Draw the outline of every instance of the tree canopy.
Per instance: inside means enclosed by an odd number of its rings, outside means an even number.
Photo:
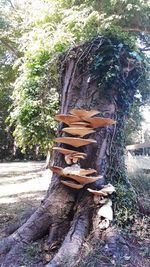
[[[59,75],[61,71],[61,62],[67,50],[86,41],[90,40],[94,37],[100,35],[114,36],[120,39],[120,46],[122,41],[133,49],[135,58],[142,61],[145,60],[140,50],[149,50],[150,34],[149,22],[150,14],[150,5],[149,1],[141,0],[98,0],[93,1],[85,0],[53,0],[21,1],[1,0],[0,3],[2,10],[2,14],[0,23],[1,29],[0,39],[1,45],[1,66],[2,94],[1,99],[3,98],[4,92],[9,98],[6,105],[10,110],[9,120],[14,127],[14,135],[20,147],[25,148],[27,145],[32,148],[36,145],[40,145],[42,151],[46,150],[52,145],[57,125],[54,120],[54,116],[59,108],[59,92],[60,84]],[[145,83],[144,89],[140,87],[137,93],[142,96],[139,98],[135,98],[135,103],[132,111],[136,110],[135,106],[139,106],[146,101],[149,90]],[[5,119],[9,112],[5,112]]]

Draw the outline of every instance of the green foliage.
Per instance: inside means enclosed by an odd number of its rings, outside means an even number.
[[[123,227],[127,226],[133,223],[136,217],[138,211],[137,209],[137,205],[135,193],[133,192],[131,188],[130,188],[124,183],[120,182],[114,185],[117,190],[113,200],[114,206],[115,218],[115,222],[119,225],[117,226]]]
[[[16,139],[18,144],[23,148],[24,148],[26,144],[31,148],[35,145],[40,145],[41,151],[44,151],[51,147],[53,143],[53,139],[55,132],[57,128],[57,124],[54,120],[54,116],[58,110],[58,94],[55,88],[49,88],[48,80],[46,76],[44,76],[40,79],[35,78],[34,80],[32,76],[25,81],[23,87],[20,87],[20,83],[16,84],[16,88],[13,95],[14,100],[13,103],[14,108],[11,114],[11,122],[16,123],[16,127],[14,133]],[[19,90],[22,89],[22,91]]]
[[[141,123],[143,120],[143,118],[140,111],[140,106],[138,102],[134,101],[134,102],[131,107],[130,112],[128,116],[128,119],[125,125],[124,131],[125,133],[125,146],[131,144],[137,143],[141,141]]]
[[[37,243],[33,243],[33,244],[26,247],[25,252],[27,259],[31,261],[36,255],[37,253],[39,248]]]
[[[140,0],[136,1],[131,0],[123,1],[106,0],[101,1],[77,0],[48,0],[26,1],[18,2],[13,0],[13,7],[9,1],[4,1],[0,0],[0,4],[3,9],[2,17],[0,23],[1,28],[0,41],[2,44],[2,49],[5,56],[9,54],[13,55],[14,60],[12,66],[10,65],[9,74],[13,74],[13,81],[8,79],[8,85],[13,84],[14,90],[12,99],[13,103],[11,110],[10,119],[11,123],[15,128],[14,135],[20,147],[24,148],[28,146],[40,145],[43,151],[52,145],[52,140],[55,134],[56,128],[56,124],[54,121],[54,116],[58,110],[59,103],[57,90],[60,88],[59,73],[59,59],[60,55],[72,47],[87,41],[100,34],[107,36],[116,36],[119,40],[133,49],[135,41],[140,38],[144,44],[149,40],[147,36],[143,38],[139,31],[131,32],[130,37],[126,32],[132,28],[146,28],[149,20],[149,3]],[[112,68],[112,64],[107,72],[107,82],[113,82],[113,77],[119,72],[118,65],[118,59],[116,58],[116,67]],[[108,67],[109,61],[103,57],[105,66],[104,71]],[[102,51],[108,53],[113,52],[113,48],[108,47],[108,51]],[[6,72],[3,68],[3,76],[5,77]],[[125,91],[122,96],[124,100]],[[108,77],[111,73],[111,79]],[[99,61],[99,69],[101,63]],[[146,90],[144,88],[143,95]]]
[[[10,149],[11,149],[12,141],[12,137],[11,133],[6,126],[5,120],[8,115],[8,109],[11,103],[11,100],[8,94],[8,90],[6,91],[2,91],[0,87],[0,161],[9,156],[11,152]]]
[[[147,87],[147,94],[149,94],[149,87],[148,84],[143,93],[143,83],[146,79],[147,66],[143,59],[143,55],[136,49],[135,44],[133,48],[132,42],[128,42],[127,46],[127,38],[125,43],[121,35],[119,38],[118,38],[109,32],[109,38],[105,41],[103,43],[100,47],[96,52],[94,61],[92,65],[92,75],[93,79],[97,81],[100,87],[104,88],[106,96],[109,89],[115,91],[118,96],[118,104],[125,113],[123,114],[128,114],[131,108],[132,103],[138,102],[138,100],[136,96],[138,90],[141,95],[141,102],[145,101],[146,89]],[[138,103],[139,107],[140,103]],[[107,37],[107,31],[106,34]]]

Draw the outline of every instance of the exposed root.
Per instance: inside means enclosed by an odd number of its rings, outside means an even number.
[[[82,244],[84,240],[84,239],[88,233],[89,227],[88,219],[84,216],[81,215],[81,217],[77,219],[79,220],[74,222],[61,247],[56,255],[53,259],[47,266],[48,267],[54,267],[59,266],[72,267],[78,258]],[[74,228],[76,228],[75,232],[74,233]]]
[[[4,238],[0,241],[0,256],[2,254],[6,254],[11,248],[12,246],[15,242],[14,238],[11,236]]]
[[[88,199],[88,197],[84,199],[84,202],[79,205],[74,219],[71,227],[59,250],[58,252],[49,264],[45,265],[48,267],[60,267],[58,266],[65,267],[72,267],[76,265],[79,258],[80,252],[81,247],[85,238],[88,234],[90,229],[90,218],[92,214],[92,203],[93,205],[91,198]]]
[[[36,210],[36,211],[29,219],[26,223],[21,226],[17,231],[8,237],[3,239],[0,243],[0,254],[7,253],[11,248],[13,246],[21,242],[26,243],[28,243],[37,239],[43,236],[46,232],[47,231],[50,224],[50,217],[49,213],[46,213],[45,207],[41,206]]]
[[[129,244],[127,244],[127,243],[123,237],[118,232],[115,228],[111,227],[109,227],[104,233],[103,231],[102,238],[105,242],[106,243],[105,248],[106,253],[110,256],[113,256],[114,258],[118,258],[118,259],[123,257],[130,256]]]
[[[56,242],[58,244],[62,242],[62,240],[66,234],[69,228],[70,222],[69,218],[65,217],[67,218],[57,218],[56,221],[51,224],[49,231],[49,235],[47,243],[49,246]]]
[[[7,236],[12,234],[13,233],[27,221],[36,210],[35,208],[32,208],[30,209],[26,212],[19,218],[18,219],[16,223],[12,223],[7,226],[4,231]]]
[[[63,239],[67,232],[69,228],[70,222],[72,219],[71,215],[75,201],[75,195],[70,192],[70,189],[66,188],[63,185],[62,188],[63,192],[59,193],[59,195],[55,196],[55,199],[52,208],[51,213],[52,211],[51,222],[49,229],[49,233],[48,244],[50,245],[55,242],[59,243]]]
[[[41,205],[27,221],[14,233],[8,237],[3,239],[0,243],[0,254],[6,254],[12,248],[16,245],[20,243],[24,243],[27,244],[38,239],[42,237],[47,233],[50,226],[54,222],[56,218],[60,218],[58,219],[61,220],[61,223],[66,219],[69,214],[71,209],[72,209],[74,203],[74,199],[73,195],[68,195],[68,191],[62,186],[61,186],[56,190],[54,190],[48,198]]]
[[[13,247],[7,255],[6,257],[5,255],[3,262],[2,267],[9,267],[7,266],[11,267],[20,266],[19,261],[20,261],[20,257],[25,247],[25,244],[23,243],[18,243],[14,246]]]

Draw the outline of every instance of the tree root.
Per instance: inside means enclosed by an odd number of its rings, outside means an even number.
[[[123,257],[127,257],[130,256],[129,244],[126,241],[122,236],[122,235],[118,233],[118,232],[115,228],[111,227],[110,226],[107,230],[102,233],[102,240],[104,240],[106,244],[105,247],[105,251],[109,256],[113,256],[115,258],[119,259]]]
[[[27,244],[38,239],[42,237],[47,233],[49,228],[54,222],[56,218],[59,218],[59,223],[63,224],[63,222],[68,216],[73,206],[74,202],[74,198],[73,194],[69,194],[65,187],[61,186],[56,190],[52,191],[50,195],[41,205],[27,221],[15,232],[11,235],[1,240],[0,245],[0,254],[7,254],[14,246],[20,243],[24,243]]]
[[[12,246],[15,242],[14,238],[11,236],[4,238],[0,241],[0,256],[2,254],[6,254],[11,248]]]
[[[106,230],[102,232],[98,227],[99,225],[99,221],[96,215],[97,210],[93,201],[93,197],[88,192],[82,191],[76,202],[76,206],[74,206],[75,200],[75,194],[70,194],[70,190],[60,185],[57,190],[52,191],[49,196],[26,222],[13,234],[3,239],[0,243],[0,254],[3,254],[3,267],[11,267],[18,266],[14,264],[14,257],[18,260],[17,256],[19,251],[31,242],[36,240],[44,235],[50,228],[49,239],[49,243],[52,244],[56,241],[60,240],[64,240],[58,251],[47,267],[73,267],[77,265],[79,259],[81,247],[85,239],[91,230],[91,226],[93,226],[93,239],[100,239],[100,238],[106,242],[105,248],[105,252],[116,258],[129,255],[129,248],[126,242],[118,233],[115,229],[110,227]],[[69,225],[72,218],[71,213],[75,215],[68,232]],[[67,236],[66,231],[68,231]]]
[[[6,257],[2,257],[4,258],[3,260],[2,267],[13,267],[20,266],[20,257],[25,247],[25,244],[23,243],[18,243],[14,246],[13,246],[9,253],[8,253]]]
[[[47,266],[48,267],[54,267],[59,266],[72,267],[74,266],[74,264],[78,258],[81,247],[84,240],[84,239],[88,233],[89,227],[88,218],[87,220],[86,216],[81,216],[81,217],[77,219],[79,220],[74,222],[61,247],[56,255],[53,259]],[[74,233],[74,228],[76,228],[76,229]],[[81,229],[82,227],[82,231]]]
[[[7,226],[6,227],[4,230],[6,236],[11,235],[13,233],[25,223],[31,216],[36,210],[35,208],[32,208],[30,209],[26,212],[22,214],[24,215],[21,215],[20,219],[19,217],[16,223],[12,223]]]
[[[113,227],[109,227],[107,230],[103,231],[98,228],[99,221],[96,215],[96,210],[94,209],[95,203],[93,206],[93,198],[87,194],[86,197],[83,193],[80,200],[78,197],[78,201],[74,209],[74,218],[70,228],[61,246],[56,254],[52,260],[45,267],[75,267],[79,262],[81,248],[84,241],[90,232],[92,226],[93,226],[92,237],[93,240],[101,240],[105,241],[105,245],[104,250],[107,255],[116,258],[118,258],[130,255],[129,251],[129,247],[125,240],[122,237]],[[55,238],[58,242],[58,238],[63,238],[66,230],[64,228],[61,235],[60,233],[63,226],[63,220],[68,219],[69,213],[72,207],[73,203],[73,198],[68,199],[64,198],[63,207],[58,195],[57,198],[57,202],[51,204],[52,198],[49,197],[30,218],[22,227],[18,229],[15,233],[8,237],[3,239],[0,244],[0,249],[1,253],[7,254],[3,259],[3,267],[10,267],[19,266],[19,259],[20,255],[29,242],[33,241],[42,236],[45,232],[51,225],[49,240],[51,245],[54,241]],[[70,205],[70,210],[66,208]],[[59,227],[59,231],[56,235],[56,233]],[[53,208],[55,208],[55,213],[53,209]],[[94,211],[94,217],[92,216]],[[56,213],[58,217],[56,219]],[[66,223],[64,227],[66,229]],[[56,239],[55,235],[58,237]],[[90,223],[93,222],[93,225]]]
[[[93,203],[92,199],[87,196],[84,200],[78,207],[72,224],[69,231],[64,240],[60,248],[55,256],[50,263],[45,266],[48,267],[72,267],[76,265],[79,258],[80,252],[81,247],[85,238],[88,234],[90,229],[90,218],[92,214],[92,211]]]
[[[6,254],[11,248],[13,246],[20,242],[26,243],[26,244],[39,238],[43,236],[46,232],[47,231],[50,224],[50,217],[49,213],[46,213],[45,207],[41,206],[36,210],[36,211],[29,219],[26,223],[21,226],[16,232],[9,236],[3,239],[0,243],[0,254]]]

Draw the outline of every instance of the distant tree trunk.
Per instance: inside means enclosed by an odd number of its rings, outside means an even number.
[[[93,195],[86,191],[87,187],[98,189],[109,182],[116,185],[121,181],[128,189],[130,185],[125,175],[124,162],[124,149],[122,139],[122,135],[126,118],[125,110],[119,104],[119,99],[120,95],[116,91],[113,84],[106,95],[94,79],[92,82],[90,68],[86,68],[86,59],[95,48],[96,44],[85,46],[77,47],[70,52],[71,57],[66,58],[63,70],[62,77],[61,106],[60,113],[67,114],[73,108],[95,109],[100,111],[101,116],[111,118],[117,121],[118,124],[103,128],[97,128],[95,133],[89,136],[95,139],[97,143],[82,147],[79,151],[87,153],[87,160],[81,160],[81,168],[93,168],[97,170],[98,175],[102,175],[105,177],[92,184],[88,185],[79,191],[68,188],[60,183],[60,177],[53,173],[52,181],[49,187],[46,197],[34,214],[30,217],[28,221],[24,224],[14,233],[10,236],[2,240],[0,244],[0,252],[6,255],[4,261],[3,266],[8,267],[13,260],[13,256],[19,245],[24,243],[28,243],[37,239],[49,232],[48,243],[51,245],[57,242],[60,247],[58,251],[52,260],[47,266],[52,267],[61,266],[67,267],[76,266],[79,256],[81,247],[85,237],[94,229],[95,238],[101,238],[102,232],[97,228],[99,219],[97,213],[97,207],[93,200]],[[115,242],[119,248],[119,243],[125,245],[120,237],[110,227],[103,235],[108,244],[113,244],[114,254],[115,252]],[[56,151],[54,159],[54,165],[62,167],[66,166],[63,155]],[[61,122],[59,125],[58,136],[62,135],[62,129],[64,125]],[[81,58],[82,60],[82,67],[86,69],[81,72]]]
[[[52,149],[49,149],[47,152],[46,158],[46,162],[44,168],[47,169],[53,164],[54,160],[54,154]]]

